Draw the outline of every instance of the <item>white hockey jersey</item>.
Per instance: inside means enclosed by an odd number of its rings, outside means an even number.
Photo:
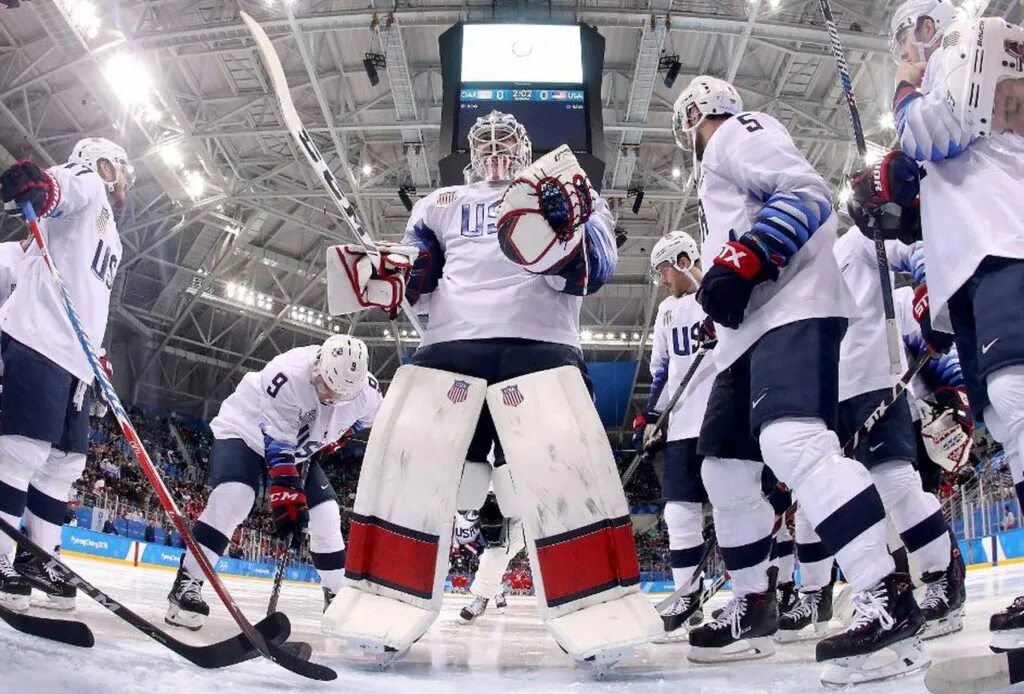
[[[707,317],[693,295],[677,298],[671,295],[661,302],[655,321],[651,360],[652,389],[661,389],[654,410],[663,412],[690,367],[699,349],[700,326]],[[698,438],[715,375],[714,361],[709,354],[694,374],[687,391],[677,402],[669,416],[666,440],[673,441]]]
[[[814,199],[831,208],[831,193],[821,177],[800,153],[785,127],[769,114],[748,112],[727,119],[710,138],[701,162],[698,189],[699,206],[698,212],[702,238],[702,266],[707,272],[725,244],[749,231],[768,199],[777,194],[797,195]],[[718,327],[719,344],[713,352],[719,370],[727,368],[768,331],[786,324],[812,318],[853,316],[855,306],[831,251],[837,237],[837,215],[829,214],[805,244],[789,261],[776,281],[766,281],[754,288],[742,323],[736,330]]]
[[[312,383],[312,371],[320,345],[310,345],[289,350],[271,360],[261,371],[247,373],[234,391],[222,404],[218,414],[209,424],[216,439],[240,438],[252,450],[262,456],[265,452],[264,434],[275,441],[295,447],[297,463],[306,460],[326,445],[338,440],[350,428],[360,431],[371,426],[382,402],[376,379],[370,374],[364,389],[354,400],[334,405],[322,405]]]
[[[64,164],[47,170],[59,188],[58,202],[49,216],[40,220],[40,227],[51,256],[62,276],[83,327],[94,349],[100,349],[106,331],[110,294],[115,274],[122,256],[122,246],[102,179],[90,170],[75,164]],[[60,295],[37,247],[33,244],[28,251],[21,267],[17,287],[11,296],[0,330],[48,358],[83,382],[92,383],[92,371],[63,307]]]
[[[563,278],[533,274],[504,257],[497,240],[497,213],[507,183],[479,183],[438,189],[416,203],[407,225],[404,242],[415,243],[427,237],[435,238],[443,253],[443,273],[435,290],[421,298],[415,307],[420,314],[429,305],[429,321],[420,345],[459,340],[497,338],[518,338],[557,343],[579,347],[579,319],[582,297],[560,291],[565,284]],[[614,237],[614,220],[606,202],[600,198],[588,225],[596,234],[587,236],[598,244],[603,260],[613,269],[618,258]]]
[[[6,313],[7,302],[16,287],[21,266],[26,257],[26,252],[20,241],[0,242],[0,322],[2,322],[2,315]]]
[[[471,543],[478,540],[485,545],[479,525],[476,521],[470,521],[462,513],[456,513],[454,519],[452,545],[454,549]]]
[[[844,401],[859,394],[892,387],[899,379],[899,375],[893,375],[890,371],[884,313],[874,242],[854,226],[838,240],[834,247],[834,253],[844,279],[856,302],[857,312],[850,324],[841,344],[840,361],[839,400]],[[897,241],[886,241],[885,246],[891,271],[909,266],[914,248]],[[906,370],[907,362],[901,346],[900,353],[901,362],[900,375]]]
[[[901,149],[910,156],[925,163],[926,175],[921,182],[921,217],[928,271],[928,284],[931,315],[935,327],[952,333],[947,307],[948,300],[967,280],[986,256],[1024,259],[1024,137],[1012,134],[994,134],[988,137],[970,140],[945,101],[942,47],[929,58],[920,93],[897,94],[895,114]]]

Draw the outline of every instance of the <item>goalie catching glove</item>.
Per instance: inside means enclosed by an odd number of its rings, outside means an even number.
[[[357,312],[370,307],[377,307],[394,314],[400,309],[405,292],[410,271],[420,252],[416,246],[387,243],[378,243],[381,256],[380,265],[377,269],[361,245],[345,244],[329,247],[327,251],[328,295],[328,308],[331,315],[343,315]]]
[[[567,145],[563,145],[538,160],[520,172],[507,189],[499,207],[497,225],[499,246],[506,257],[531,272],[539,274],[557,274],[577,253],[583,242],[585,224],[593,212],[597,197],[591,186],[588,177]]]

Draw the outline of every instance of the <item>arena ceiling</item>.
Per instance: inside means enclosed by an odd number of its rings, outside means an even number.
[[[603,103],[607,168],[603,185],[629,235],[614,282],[585,303],[581,329],[590,360],[634,359],[644,353],[657,294],[647,277],[647,256],[654,241],[667,230],[696,226],[687,159],[675,147],[669,128],[672,101],[693,75],[707,73],[734,80],[748,108],[766,111],[787,124],[804,153],[837,190],[854,158],[851,130],[817,0],[724,0],[447,3],[417,0],[394,5],[333,0],[230,2],[223,0],[24,0],[18,8],[0,10],[0,163],[27,156],[47,165],[63,161],[79,137],[101,134],[125,145],[140,172],[129,213],[119,226],[125,248],[112,299],[110,343],[121,397],[208,418],[242,375],[289,348],[349,330],[371,344],[373,367],[386,383],[398,363],[395,329],[382,313],[336,318],[326,315],[324,248],[350,239],[347,228],[287,135],[238,12],[243,8],[263,24],[281,57],[299,113],[375,238],[397,241],[408,218],[397,189],[412,182],[421,196],[436,185],[442,94],[437,38],[459,20],[581,21],[595,26],[606,39]],[[882,148],[894,138],[888,108],[894,70],[887,53],[887,26],[897,0],[832,0],[869,140]],[[1021,0],[968,0],[969,11],[1021,19]],[[661,54],[678,54],[683,67],[673,88],[666,87],[656,65]],[[366,52],[388,54],[379,85],[371,86],[362,63]],[[25,234],[17,220],[3,219],[0,234],[6,240]],[[634,397],[644,397],[650,381],[643,358]],[[626,191],[642,186],[644,202],[636,215]],[[417,344],[404,322],[396,328],[406,351]]]

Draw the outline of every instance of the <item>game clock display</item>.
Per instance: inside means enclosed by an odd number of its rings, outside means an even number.
[[[468,131],[477,118],[496,110],[512,114],[526,127],[535,151],[544,151],[554,149],[564,143],[576,152],[589,151],[589,143],[585,91],[581,88],[552,87],[548,88],[522,88],[509,85],[500,87],[489,86],[483,87],[470,86],[460,89],[457,115],[456,142],[467,143]]]

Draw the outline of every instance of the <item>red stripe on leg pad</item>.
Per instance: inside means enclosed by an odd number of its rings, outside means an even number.
[[[630,518],[626,516],[621,518],[606,520],[581,528],[537,541],[537,554],[548,607],[554,607],[619,586],[636,585],[639,581],[639,567]]]
[[[345,570],[349,580],[365,580],[424,599],[432,599],[438,553],[438,537],[398,526],[372,516],[358,516],[354,514],[351,518]]]

